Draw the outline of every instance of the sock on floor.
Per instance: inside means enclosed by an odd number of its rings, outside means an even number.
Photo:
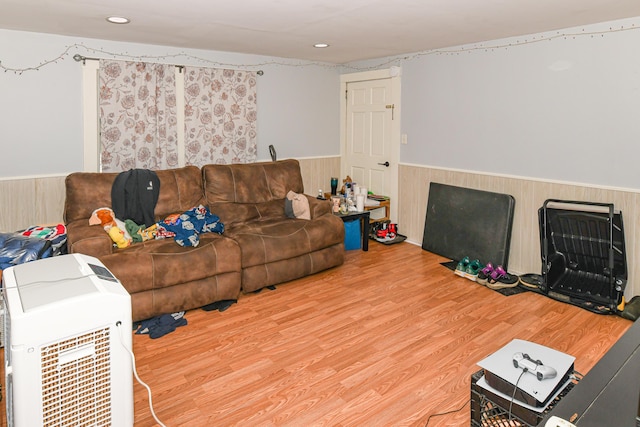
[[[179,312],[177,313],[160,315],[153,318],[142,321],[135,333],[138,334],[148,334],[153,339],[159,338],[174,331],[178,327],[187,325],[187,321],[184,317],[184,312]]]
[[[219,301],[203,306],[202,307],[203,310],[208,311],[212,311],[217,310],[221,312],[225,311],[227,309],[232,305],[238,301],[234,299],[230,300],[223,300]]]

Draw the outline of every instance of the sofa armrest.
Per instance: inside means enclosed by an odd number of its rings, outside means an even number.
[[[100,258],[99,257],[111,254],[114,250],[112,240],[102,227],[98,225],[92,226],[88,225],[88,219],[82,219],[70,223],[66,225],[67,229],[67,244],[69,253],[80,253]]]
[[[310,214],[311,219],[317,218],[323,215],[332,213],[330,200],[326,200],[318,199],[309,195],[305,194],[309,202]]]

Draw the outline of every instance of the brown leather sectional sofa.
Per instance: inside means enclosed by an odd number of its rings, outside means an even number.
[[[297,159],[248,164],[192,166],[156,172],[160,181],[160,195],[154,213],[157,221],[171,214],[182,213],[200,204],[207,205],[212,213],[219,216],[225,227],[224,234],[205,233],[199,234],[200,242],[197,247],[182,247],[170,238],[144,241],[123,249],[115,248],[106,232],[99,226],[89,226],[89,218],[95,209],[111,206],[111,188],[117,173],[72,173],[66,179],[66,196],[64,217],[67,228],[69,253],[85,253],[99,258],[131,294],[133,321],[142,320],[161,314],[191,309],[222,300],[237,299],[240,292],[251,292],[318,272],[342,264],[344,260],[344,223],[332,214],[329,202],[308,196],[311,220],[289,218],[285,213],[285,199],[288,192],[303,193],[302,177]]]

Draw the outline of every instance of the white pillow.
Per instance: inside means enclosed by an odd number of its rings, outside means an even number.
[[[296,218],[310,220],[310,211],[309,202],[307,198],[304,194],[299,194],[292,191],[288,191],[286,198],[292,202],[293,212]]]

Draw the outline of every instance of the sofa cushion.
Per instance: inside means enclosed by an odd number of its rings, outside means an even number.
[[[102,261],[116,277],[120,279],[124,287],[131,293],[168,287],[184,282],[192,281],[214,276],[221,273],[240,271],[240,249],[234,241],[214,233],[207,233],[200,236],[200,244],[196,247],[184,247],[179,245],[172,239],[152,240],[136,244],[122,250],[117,250],[113,254],[101,257]]]
[[[206,233],[200,236],[200,243],[198,247],[181,247],[172,239],[161,239],[142,242],[101,257],[101,261],[121,282],[124,287],[132,296],[132,312],[133,320],[142,320],[156,315],[195,308],[224,299],[236,299],[241,289],[240,249],[235,241],[214,233]]]
[[[237,223],[274,218],[284,218],[284,200],[289,190],[303,194],[303,184],[298,160],[293,159],[274,162],[261,162],[250,164],[220,165],[214,164],[205,165],[202,169],[205,197],[212,213],[218,215],[227,227]]]
[[[64,218],[67,224],[77,220],[84,219],[88,220],[95,209],[105,207],[111,207],[111,191],[113,183],[118,173],[104,173],[76,172],[67,176],[65,181],[66,191]],[[160,181],[160,192],[154,213],[157,220],[173,213],[179,213],[204,203],[204,197],[202,187],[202,175],[200,169],[194,166],[188,166],[181,168],[155,171]],[[119,218],[123,220],[128,218]]]
[[[341,220],[333,215],[325,215],[312,221],[297,219],[279,219],[249,222],[227,230],[226,235],[238,242],[241,248],[242,264],[243,268],[285,260],[316,251],[342,243],[344,239],[344,228]]]

